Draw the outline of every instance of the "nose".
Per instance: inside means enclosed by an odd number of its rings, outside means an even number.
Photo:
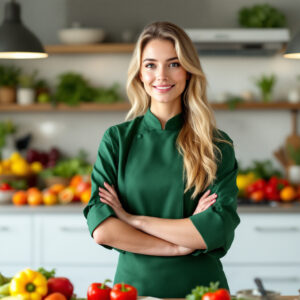
[[[165,66],[161,66],[157,68],[157,71],[156,76],[158,80],[163,80],[168,79],[168,72],[166,67]]]

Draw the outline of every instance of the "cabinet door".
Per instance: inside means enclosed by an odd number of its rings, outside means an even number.
[[[101,265],[113,266],[117,264],[118,252],[113,250],[109,250],[99,245],[97,245],[91,237],[85,219],[82,215],[76,215],[65,214],[61,215],[45,215],[39,218],[40,242],[41,248],[40,255],[42,264],[52,264],[69,265],[67,264],[88,266]]]
[[[241,266],[225,265],[224,263],[224,270],[227,278],[231,293],[234,294],[238,291],[244,289],[253,289],[257,288],[254,282],[254,278],[257,277],[261,278],[266,289],[280,292],[283,295],[297,295],[300,285],[300,264],[295,266],[263,266],[259,265],[249,266]]]
[[[69,278],[72,283],[74,287],[74,293],[78,296],[76,297],[86,298],[87,289],[90,284],[94,282],[98,282],[102,283],[106,279],[111,279],[112,283],[107,284],[111,287],[113,282],[116,268],[108,266],[86,267],[79,267],[52,265],[46,265],[46,269],[51,269],[56,268],[56,276],[60,276]]]
[[[223,262],[246,263],[300,263],[300,221],[299,214],[241,214],[241,223],[237,228],[235,238],[232,246],[227,255],[222,260]]]
[[[14,265],[23,265],[27,267],[31,265],[33,256],[32,241],[32,229],[31,220],[30,216],[14,215],[5,215],[1,214],[0,219],[0,262],[2,266],[7,264]]]

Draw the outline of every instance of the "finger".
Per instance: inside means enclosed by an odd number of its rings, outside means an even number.
[[[99,195],[100,197],[109,201],[112,203],[115,203],[115,201],[114,197],[110,195],[106,195],[102,193],[99,193]]]
[[[204,198],[204,199],[201,200],[201,202],[209,201],[217,198],[217,194],[213,194],[209,196]]]
[[[209,195],[210,191],[211,190],[207,190],[202,196],[199,201],[204,198],[208,195]]]
[[[100,193],[102,193],[104,195],[109,196],[113,196],[111,193],[104,189],[102,189],[100,190],[99,188]]]
[[[206,204],[206,205],[203,206],[203,211],[204,211],[209,208],[209,207],[215,203],[215,200],[211,201],[211,202]]]
[[[117,197],[117,194],[114,188],[111,187],[108,183],[104,182],[104,185],[107,190]]]
[[[109,201],[109,200],[102,198],[100,198],[100,200],[101,202],[106,204],[113,208],[115,208],[114,204]]]

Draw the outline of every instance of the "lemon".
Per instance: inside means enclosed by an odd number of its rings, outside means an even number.
[[[12,169],[13,174],[17,175],[22,176],[28,175],[30,172],[30,168],[27,162],[22,160],[18,160],[14,162],[13,162],[11,166],[11,171]]]
[[[23,158],[20,154],[19,152],[13,152],[10,157],[10,159],[12,162],[17,160],[22,159],[23,161]]]
[[[37,174],[43,170],[43,165],[39,162],[37,161],[30,164],[30,166],[31,170],[36,174]]]

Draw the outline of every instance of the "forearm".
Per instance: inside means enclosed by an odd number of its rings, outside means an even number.
[[[154,236],[147,234],[136,229],[130,225],[118,219],[113,217],[109,217],[94,230],[93,236],[96,242],[100,244],[103,244],[130,252],[147,255],[160,256],[175,256],[182,255],[179,247],[178,246]]]
[[[148,234],[169,242],[173,244],[193,249],[207,249],[206,245],[200,233],[195,227],[189,218],[181,219],[165,219],[153,217],[143,216],[132,216],[129,222],[129,224],[138,229]]]

